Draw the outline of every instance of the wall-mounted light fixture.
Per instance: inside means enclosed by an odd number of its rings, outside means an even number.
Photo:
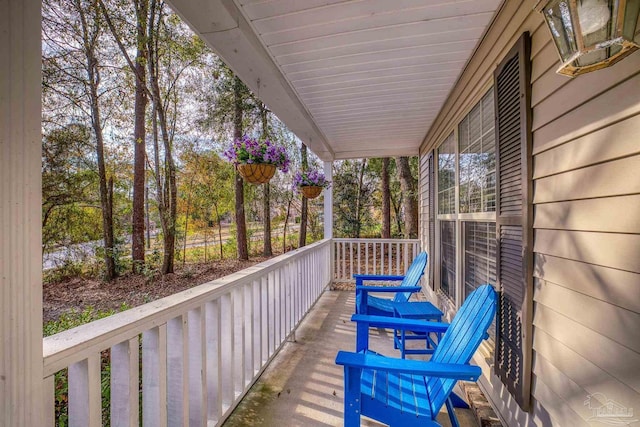
[[[640,47],[640,0],[540,0],[534,9],[542,13],[547,24],[562,61],[561,67],[556,71],[560,74],[574,76],[610,66]]]

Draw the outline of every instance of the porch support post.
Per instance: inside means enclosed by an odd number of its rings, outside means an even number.
[[[0,105],[0,426],[43,426],[42,275],[41,182],[41,0],[0,0]]]
[[[333,182],[330,188],[324,190],[324,237],[325,239],[333,237]],[[332,171],[333,162],[329,161],[324,161],[324,172],[326,179],[333,181]]]
[[[324,239],[331,239],[333,236],[333,182],[332,182],[331,186],[324,190]],[[330,250],[329,277],[329,283],[332,284],[335,276],[335,252],[334,243],[330,242]],[[333,181],[333,163],[332,161],[324,161],[324,172],[326,179]]]

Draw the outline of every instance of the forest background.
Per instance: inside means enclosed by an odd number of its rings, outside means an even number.
[[[322,169],[322,164],[306,147],[161,0],[43,0],[42,43],[43,69],[43,166],[42,226],[45,273],[45,299],[63,293],[60,284],[76,283],[80,288],[89,280],[104,289],[128,276],[129,283],[157,283],[181,270],[186,278],[195,267],[235,260],[263,259],[322,239],[322,199],[306,200],[292,188],[293,173],[298,170]],[[417,237],[417,158],[402,157],[387,159],[360,159],[333,162],[334,232],[335,237]],[[289,173],[277,173],[268,185],[245,185],[231,164],[221,158],[221,153],[233,139],[245,135],[273,141],[286,147],[293,164]]]

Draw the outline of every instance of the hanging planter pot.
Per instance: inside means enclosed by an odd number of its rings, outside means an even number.
[[[294,190],[301,192],[304,197],[308,199],[313,199],[319,196],[324,188],[328,188],[331,182],[327,180],[323,173],[316,171],[299,171],[294,175],[293,186]]]
[[[277,168],[286,173],[290,162],[286,150],[283,146],[279,146],[268,140],[258,140],[245,135],[241,138],[237,139],[231,143],[223,153],[223,157],[235,165],[239,174],[243,177],[246,182],[253,184],[263,184],[268,182],[274,175]]]
[[[318,197],[321,194],[323,187],[319,186],[301,186],[300,188],[303,195],[305,197],[309,199],[313,199]]]
[[[274,175],[277,168],[272,164],[256,163],[258,164],[238,164],[237,167],[238,171],[245,181],[252,184],[263,184],[269,182]]]

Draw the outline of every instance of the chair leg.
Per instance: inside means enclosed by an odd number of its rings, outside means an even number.
[[[359,427],[361,410],[360,405],[360,389],[361,369],[344,366],[344,427]]]
[[[445,402],[446,406],[448,412],[452,427],[460,427],[460,426],[455,413],[454,408],[451,397],[452,397],[453,393],[452,392]]]

